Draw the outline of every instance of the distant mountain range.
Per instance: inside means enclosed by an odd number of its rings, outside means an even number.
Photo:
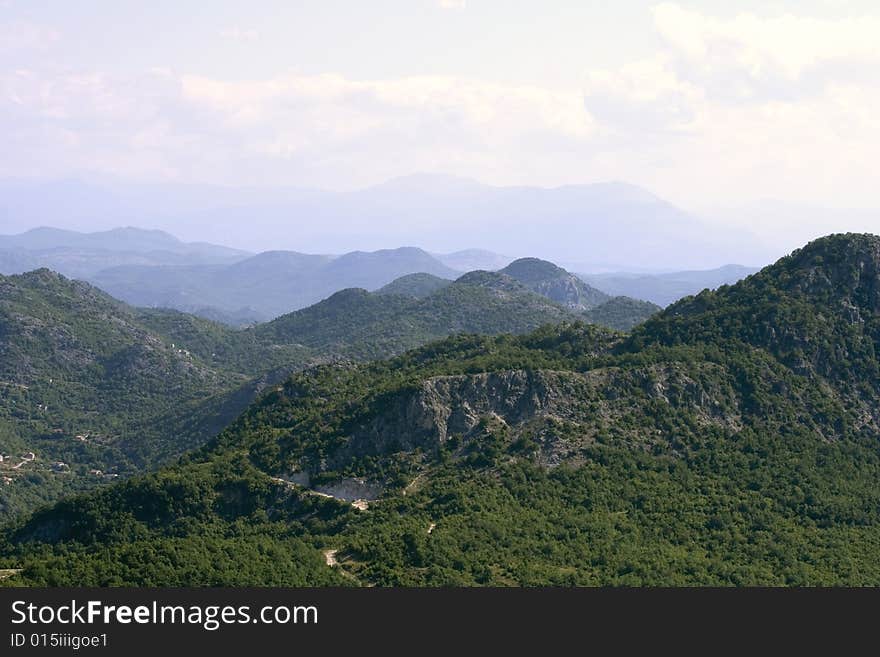
[[[738,265],[727,265],[717,269],[698,271],[685,271],[657,274],[640,274],[623,272],[602,274],[578,274],[582,280],[611,295],[623,295],[649,301],[664,307],[686,296],[695,294],[705,289],[713,289],[723,285],[731,285],[759,270],[755,268]]]
[[[761,265],[779,255],[766,249],[749,233],[708,223],[639,187],[617,182],[545,188],[531,187],[496,187],[452,176],[417,174],[361,190],[349,192],[161,185],[92,185],[74,181],[40,184],[0,180],[0,220],[7,226],[59,225],[65,227],[113,227],[122,223],[162,229],[196,242],[208,235],[223,236],[224,242],[252,252],[274,249],[337,254],[357,249],[372,251],[402,244],[418,244],[432,253],[453,253],[446,265],[457,270],[498,269],[509,263],[481,261],[459,251],[476,247],[514,256],[536,256],[556,262],[592,263],[605,270],[704,269],[731,262]]]
[[[308,306],[341,290],[354,287],[375,290],[404,275],[415,273],[424,273],[450,280],[458,276],[457,272],[445,266],[427,253],[418,248],[400,248],[373,252],[353,252],[337,257],[313,255],[281,251],[266,252],[226,265],[195,265],[161,266],[127,265],[104,270],[91,277],[90,281],[114,296],[136,306],[173,308],[202,315],[216,312],[218,318],[239,316],[254,321],[266,321],[288,312]]]
[[[127,265],[137,266],[229,264],[252,254],[243,251],[207,243],[186,243],[163,231],[132,228],[117,228],[101,232],[87,233],[44,227],[30,230],[19,235],[0,235],[0,274],[14,274],[45,267],[68,276],[84,279],[93,276],[104,269]]]

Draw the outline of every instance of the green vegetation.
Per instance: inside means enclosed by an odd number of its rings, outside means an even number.
[[[213,441],[170,467],[65,501],[7,526],[0,541],[0,567],[24,569],[3,584],[236,584],[521,585],[880,585],[880,359],[880,237],[848,235],[821,239],[735,286],[683,300],[640,326],[630,336],[578,322],[545,327],[523,335],[454,336],[381,362],[327,364],[303,370],[271,389]],[[368,483],[384,491],[365,511],[291,483],[306,472],[315,488]],[[512,294],[509,278],[481,273],[470,280],[497,297]],[[338,550],[332,568],[321,557],[325,550]]]
[[[414,273],[396,279],[378,290],[377,294],[394,294],[419,298],[423,298],[451,284],[452,281],[429,274],[425,273]]]
[[[0,454],[11,458],[1,463],[0,498],[0,518],[24,513],[74,492],[80,492],[155,467],[212,438],[261,392],[302,367],[342,359],[384,358],[456,332],[523,333],[549,321],[563,321],[571,313],[500,274],[474,273],[423,298],[345,290],[316,305],[265,324],[241,330],[173,310],[134,309],[81,282],[70,281],[45,269],[0,280]],[[27,452],[35,452],[37,459],[14,469]]]
[[[18,276],[0,278],[0,454],[5,455],[0,472],[5,479],[0,488],[0,516],[22,512],[72,491],[84,490],[151,466],[205,442],[247,405],[247,399],[229,407],[227,397],[246,382],[245,376],[216,369],[183,348],[175,348],[140,323],[136,312],[84,283],[70,281],[45,269]],[[32,462],[22,457],[30,451],[37,455]]]
[[[365,359],[386,357],[451,334],[463,332],[489,334],[526,332],[548,322],[561,321],[573,317],[568,311],[546,298],[531,292],[511,278],[498,274],[486,272],[473,272],[421,299],[409,296],[377,294],[357,289],[344,290],[313,306],[287,315],[244,332],[245,336],[252,333],[258,342],[264,344],[295,344],[304,346],[317,356]]]
[[[629,331],[661,311],[660,307],[650,302],[619,296],[611,299],[585,312],[583,317],[589,322],[623,331]]]
[[[344,288],[363,288],[375,290],[401,276],[416,272],[423,272],[445,278],[453,278],[456,273],[422,250],[410,247],[372,252],[351,252],[338,257],[283,251],[268,251],[228,264],[186,264],[162,266],[128,265],[104,269],[91,276],[89,280],[116,297],[138,306],[169,307],[204,316],[231,321],[240,326],[273,319],[291,311],[309,306]]]

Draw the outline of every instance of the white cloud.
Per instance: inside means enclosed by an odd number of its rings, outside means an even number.
[[[631,63],[615,70],[599,70],[588,72],[585,81],[585,103],[589,111],[608,128],[628,132],[641,138],[648,134],[686,131],[694,118],[695,104],[699,102],[702,92],[698,87],[680,79],[664,58],[655,58]]]
[[[442,9],[451,10],[462,10],[466,8],[467,0],[437,0],[437,6]]]
[[[532,86],[497,84],[450,77],[421,77],[357,82],[338,75],[292,75],[258,81],[232,82],[159,70],[132,79],[104,75],[40,74],[28,70],[0,76],[0,116],[18,137],[10,152],[31,140],[26,159],[47,175],[63,168],[148,176],[155,175],[222,182],[271,182],[330,186],[367,184],[419,170],[444,170],[484,178],[484,172],[511,167],[528,174],[547,175],[560,151],[569,159],[572,152],[587,149],[595,127],[578,90],[559,92]],[[61,132],[74,139],[58,140]],[[0,175],[12,174],[0,166]]]
[[[471,176],[498,184],[559,184],[616,178],[642,184],[678,202],[765,196],[844,202],[848,205],[879,203],[874,170],[880,142],[880,54],[869,33],[880,32],[880,17],[855,21],[747,14],[718,18],[665,3],[652,10],[662,46],[649,57],[617,67],[586,69],[582,87],[565,89],[436,75],[380,79],[354,79],[337,74],[293,75],[237,81],[158,70],[134,76],[25,70],[0,72],[0,149],[8,156],[0,160],[0,175],[18,175],[23,168],[42,175],[72,175],[83,171],[228,183],[269,183],[353,187],[416,171],[437,171]]]
[[[656,26],[664,47],[649,58],[612,69],[585,74],[585,106],[599,123],[603,168],[626,179],[637,180],[680,201],[758,197],[799,198],[851,205],[879,202],[871,174],[880,144],[880,115],[873,111],[880,101],[880,39],[880,16],[854,20],[823,20],[786,14],[766,17],[746,13],[723,19],[664,3],[652,9]]]
[[[865,72],[876,81],[876,66],[880,64],[880,16],[867,16],[856,19],[822,19],[786,14],[764,17],[751,13],[741,13],[727,19],[711,17],[668,2],[653,7],[654,20],[658,32],[675,58],[680,74],[705,85],[710,91],[725,95],[730,99],[744,99],[813,93],[827,80]]]

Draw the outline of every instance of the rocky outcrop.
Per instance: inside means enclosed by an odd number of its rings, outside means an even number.
[[[532,291],[548,298],[571,310],[580,311],[588,310],[610,299],[610,296],[592,287],[574,275],[552,263],[535,258],[523,258],[513,262],[500,272],[515,279]]]
[[[689,411],[699,422],[735,431],[740,427],[739,403],[728,375],[720,366],[705,363],[688,370],[679,365],[658,365],[637,369],[606,368],[583,373],[571,372],[515,370],[480,374],[433,377],[422,382],[418,387],[399,392],[390,398],[381,400],[370,417],[357,427],[335,460],[337,466],[353,456],[420,450],[432,453],[454,437],[467,441],[478,438],[487,424],[506,426],[511,440],[521,436],[538,439],[544,451],[553,452],[565,447],[558,442],[587,443],[610,427],[617,426],[620,434],[625,434],[626,418],[635,413],[643,414],[646,401],[653,400]],[[665,440],[669,430],[659,424],[656,430],[630,436],[631,440],[649,443]],[[637,426],[660,421],[648,413]],[[566,426],[564,435],[547,427]]]

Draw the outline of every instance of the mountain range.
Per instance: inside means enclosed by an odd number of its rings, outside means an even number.
[[[340,253],[355,250],[380,250],[391,245],[418,244],[432,253],[453,253],[476,248],[517,256],[536,256],[556,262],[587,263],[606,271],[693,269],[713,268],[731,261],[760,266],[779,254],[764,247],[752,234],[705,221],[636,186],[618,182],[572,185],[554,188],[488,186],[472,180],[442,175],[416,174],[360,190],[340,192],[278,188],[219,188],[206,186],[95,184],[73,181],[36,183],[8,180],[0,182],[0,221],[14,231],[37,225],[58,225],[71,229],[111,228],[121,224],[145,226],[179,234],[187,241],[200,241],[207,235],[222,235],[227,242],[250,252],[277,250]],[[497,269],[508,263],[467,262],[454,270]]]
[[[202,242],[185,243],[163,231],[132,228],[116,228],[106,231],[87,233],[45,227],[33,229],[17,235],[0,235],[0,273],[13,274],[45,267],[72,277],[87,278],[107,268],[125,265],[155,266],[160,265],[229,264],[250,255],[244,251]]]
[[[733,284],[758,271],[756,268],[730,264],[716,269],[695,271],[684,271],[652,274],[619,272],[615,273],[611,272],[599,274],[579,274],[581,279],[611,295],[622,295],[648,301],[664,307],[684,297],[696,294],[705,289],[712,289],[725,285]]]
[[[234,326],[254,324],[315,303],[345,288],[358,287],[374,291],[408,274],[423,274],[450,281],[473,269],[498,270],[509,273],[529,286],[527,270],[542,262],[550,270],[537,273],[544,286],[552,279],[557,292],[549,296],[566,306],[584,310],[612,296],[626,296],[663,305],[708,287],[732,283],[755,270],[733,265],[716,270],[651,275],[621,273],[574,277],[556,266],[536,258],[522,258],[515,261],[522,273],[511,272],[514,259],[475,249],[445,254],[433,254],[411,247],[366,252],[358,251],[338,256],[275,251],[252,254],[206,243],[185,243],[166,233],[132,228],[115,229],[97,233],[81,233],[41,227],[19,235],[0,236],[0,273],[13,274],[44,267],[65,275],[89,281],[115,297],[137,306],[175,309]]]
[[[154,266],[132,265],[109,268],[89,278],[91,282],[115,296],[137,306],[173,308],[202,315],[213,313],[219,318],[225,316],[232,325],[235,317],[246,319],[245,323],[270,320],[290,311],[306,307],[343,289],[355,287],[375,290],[402,276],[413,273],[425,273],[448,279],[456,278],[459,273],[445,266],[427,253],[418,248],[399,248],[368,253],[358,251],[335,257],[280,251],[269,251],[226,265],[208,265]]]
[[[626,334],[568,319],[518,335],[456,335],[385,360],[360,363],[338,360],[300,370],[268,390],[214,440],[172,465],[21,517],[4,528],[0,542],[0,567],[19,569],[18,585],[405,585],[863,585],[880,583],[880,490],[875,486],[880,469],[880,236],[846,234],[821,238],[738,283],[682,299]],[[525,285],[504,273],[475,272],[426,296],[372,295],[416,304],[464,285],[482,288],[495,299],[518,297]],[[274,330],[307,337],[295,321]]]

